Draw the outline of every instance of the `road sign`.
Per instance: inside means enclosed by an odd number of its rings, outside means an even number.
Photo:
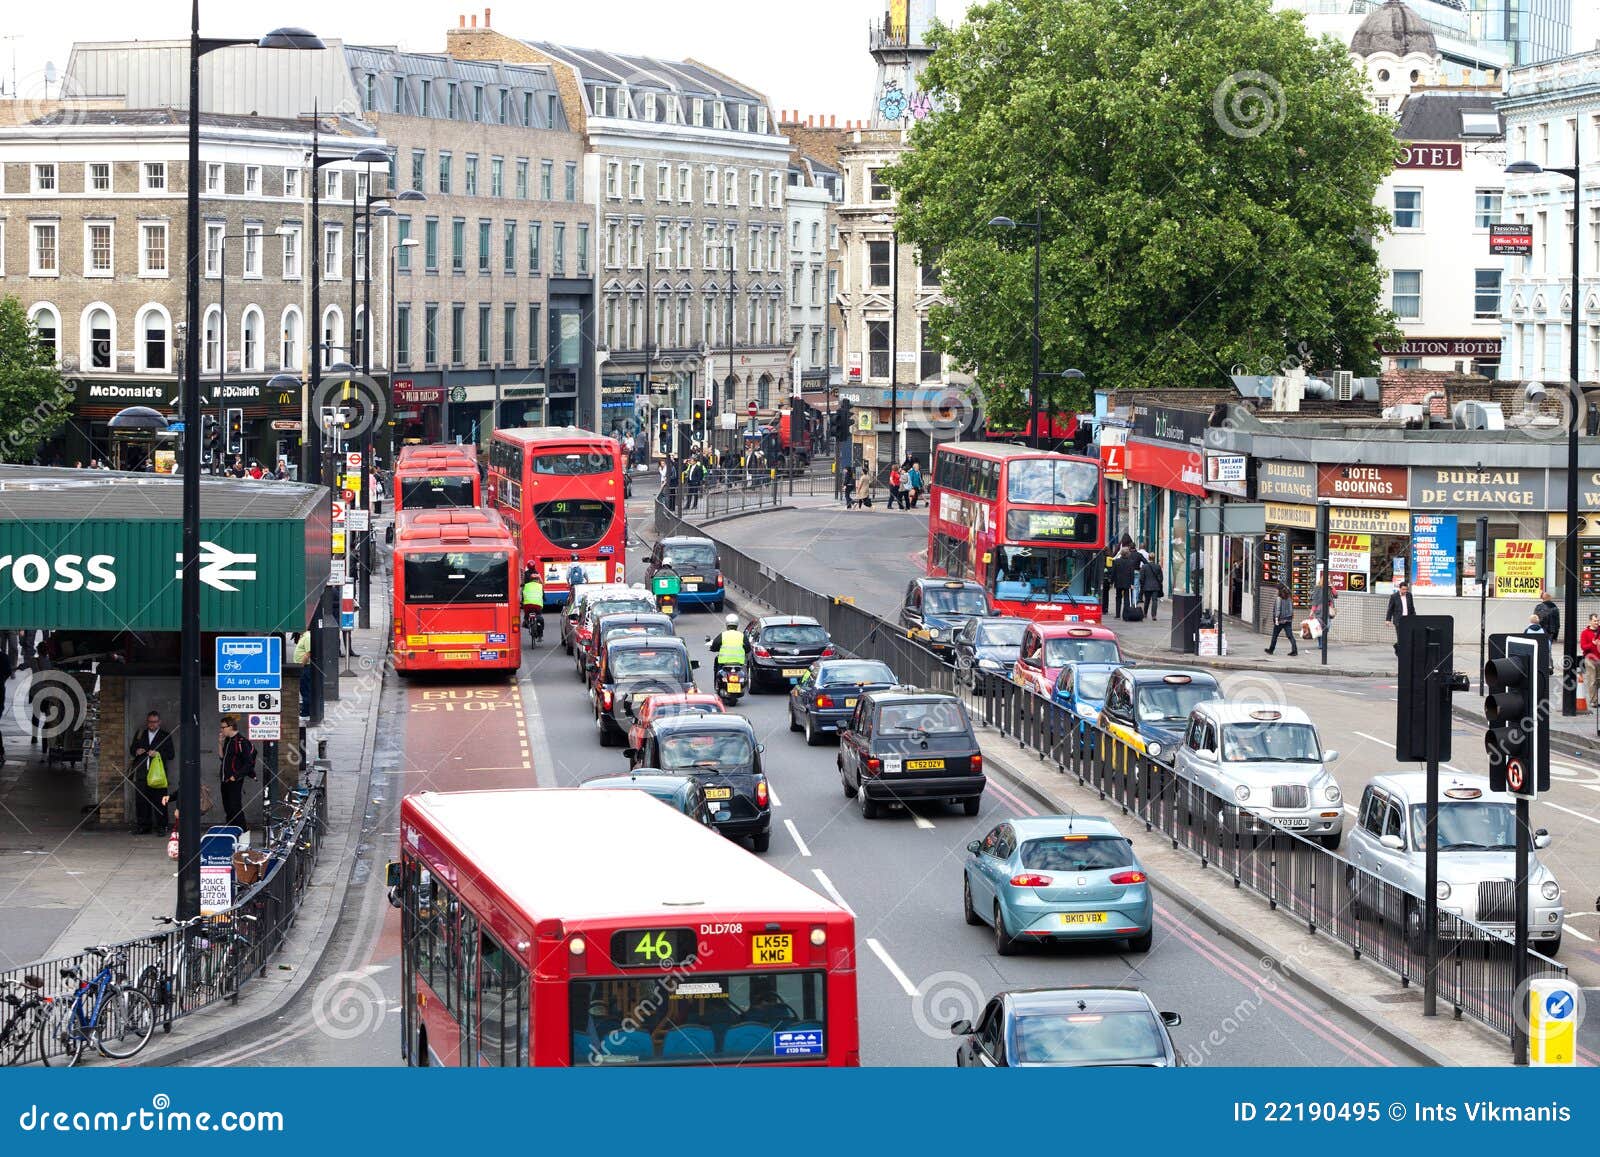
[[[340,554],[330,558],[330,569],[326,586],[341,586],[345,579],[345,558]]]
[[[1571,1066],[1575,1064],[1575,1041],[1579,1010],[1580,995],[1575,984],[1569,980],[1558,978],[1537,978],[1529,982],[1529,1063],[1536,1066]]]
[[[347,510],[345,522],[346,528],[351,531],[368,531],[370,525],[369,512],[366,508],[359,506],[352,506]]]
[[[1524,789],[1526,782],[1526,772],[1521,759],[1512,758],[1507,761],[1506,768],[1507,789],[1513,793],[1521,793]]]
[[[281,420],[274,420],[270,423],[270,427],[273,431],[280,432],[299,432],[302,427],[302,423],[298,420]]]
[[[1230,536],[1260,536],[1266,534],[1265,503],[1218,503],[1202,505],[1196,508],[1196,533],[1202,536],[1211,536],[1225,533]]]
[[[252,712],[275,713],[281,711],[281,691],[222,691],[218,693],[219,712],[223,714],[248,714]]]
[[[348,452],[345,456],[345,461],[347,470],[352,471],[360,471],[362,464],[362,453],[358,451],[356,452]]]
[[[254,713],[247,716],[247,738],[254,740],[277,741],[281,738],[281,713]]]
[[[341,526],[346,525],[347,517],[347,505],[345,501],[335,499],[331,504],[331,521],[334,526]]]
[[[757,416],[758,408],[756,401],[752,399],[747,405],[746,409],[748,416],[753,417]]]
[[[260,690],[281,691],[282,637],[274,635],[262,637],[257,636],[235,637],[219,636],[215,641],[215,680],[217,690],[250,691]]]

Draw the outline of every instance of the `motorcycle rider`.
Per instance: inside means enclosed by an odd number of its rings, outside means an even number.
[[[746,662],[745,642],[742,634],[738,629],[738,615],[730,613],[725,617],[725,630],[709,641],[709,649],[716,651],[715,675],[720,675],[723,670],[743,669]]]
[[[521,592],[522,617],[524,625],[530,627],[535,641],[542,637],[544,624],[543,619],[544,590],[540,575],[538,564],[530,562],[524,568]]]

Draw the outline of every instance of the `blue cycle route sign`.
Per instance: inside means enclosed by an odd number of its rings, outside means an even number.
[[[282,639],[278,635],[267,636],[227,637],[222,635],[216,639],[215,671],[215,686],[218,691],[282,691]]]

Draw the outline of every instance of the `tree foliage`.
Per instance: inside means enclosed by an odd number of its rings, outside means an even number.
[[[972,8],[959,28],[934,30],[935,51],[921,81],[941,110],[913,130],[912,147],[886,175],[897,191],[901,237],[925,249],[939,249],[950,306],[935,311],[934,326],[949,353],[976,374],[995,414],[1018,414],[1030,372],[1033,230],[988,227],[996,215],[1030,222],[1037,205],[1042,216],[1041,375],[1081,368],[1088,380],[1055,392],[1065,406],[1081,404],[1092,388],[1216,386],[1241,362],[1252,373],[1275,373],[1285,364],[1369,371],[1379,341],[1398,336],[1380,301],[1382,278],[1372,241],[1389,222],[1373,195],[1396,158],[1393,123],[1369,109],[1360,76],[1340,45],[1310,38],[1296,14],[1270,12],[1269,0],[995,0]]]
[[[14,295],[0,299],[0,461],[29,462],[38,446],[59,428],[70,414],[72,392],[56,366],[53,351],[41,342],[20,301]]]

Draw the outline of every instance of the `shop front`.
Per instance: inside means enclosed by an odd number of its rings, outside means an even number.
[[[1564,503],[1565,472],[1515,467],[1499,468],[1411,467],[1411,506],[1414,512],[1411,570],[1414,585],[1427,576],[1430,594],[1478,596],[1480,577],[1476,572],[1478,517],[1487,519],[1488,554],[1493,560],[1501,544],[1538,542],[1548,570],[1526,584],[1555,590],[1560,585],[1559,542],[1545,550],[1546,539],[1559,540],[1566,526],[1563,515],[1556,530],[1556,516],[1547,514],[1551,502]],[[1491,581],[1488,597],[1514,597],[1513,587]],[[1518,557],[1529,557],[1519,548],[1508,548]],[[1539,590],[1533,589],[1530,597],[1537,599]]]
[[[1203,455],[1198,445],[1140,438],[1137,434],[1129,438],[1124,449],[1124,471],[1128,485],[1128,533],[1143,548],[1153,551],[1166,576],[1167,592],[1198,592],[1204,589],[1200,584],[1204,563],[1199,554],[1200,540],[1196,532],[1196,508],[1203,503],[1206,493],[1203,483]]]
[[[445,401],[446,392],[443,386],[418,385],[413,378],[396,378],[391,387],[391,420],[395,446],[410,444],[434,445],[442,442],[442,408]]]

